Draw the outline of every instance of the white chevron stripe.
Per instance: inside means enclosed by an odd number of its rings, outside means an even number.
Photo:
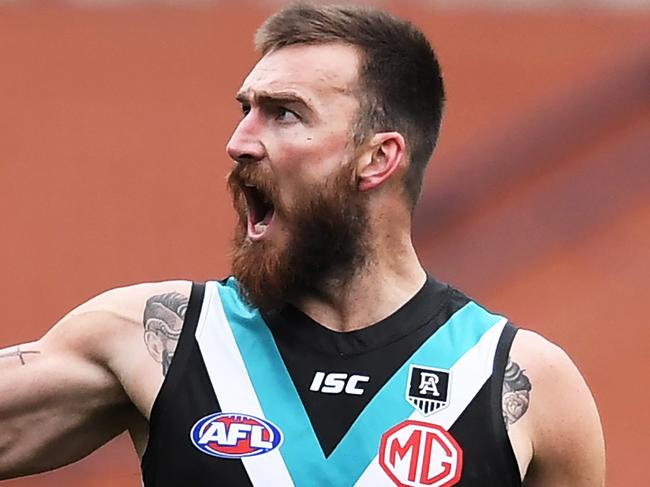
[[[492,373],[495,352],[501,333],[507,321],[504,317],[483,335],[477,344],[464,355],[452,366],[451,371],[452,382],[449,389],[449,406],[429,416],[423,416],[416,408],[408,419],[438,424],[448,430],[471,402],[483,385],[490,377]],[[376,455],[356,483],[354,487],[395,487],[393,481],[388,477],[379,464],[377,455]]]
[[[247,372],[230,327],[227,321],[218,292],[217,283],[210,282],[205,285],[205,295],[195,335],[213,388],[223,412],[243,413],[265,418],[261,407]],[[290,487],[294,485],[278,448],[270,452],[256,456],[243,458],[242,461],[253,486],[267,486]],[[219,483],[219,479],[215,479],[215,485]]]

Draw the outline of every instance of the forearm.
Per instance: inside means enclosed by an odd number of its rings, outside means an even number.
[[[78,460],[124,430],[123,415],[115,414],[124,402],[118,390],[112,390],[114,381],[98,367],[94,367],[74,356],[63,356],[43,348],[40,341],[0,350],[0,480],[45,471]]]
[[[98,413],[95,417],[89,417],[84,421],[69,422],[65,425],[59,425],[56,429],[48,428],[41,434],[33,434],[24,427],[13,428],[8,437],[0,446],[0,480],[14,478],[48,471],[80,460],[124,431],[129,415],[125,407],[117,414],[114,410],[109,414]],[[46,419],[43,411],[38,411],[23,418],[30,429],[39,431],[38,425]]]

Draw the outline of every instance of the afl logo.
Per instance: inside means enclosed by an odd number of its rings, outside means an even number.
[[[250,415],[235,413],[213,413],[199,420],[191,430],[190,437],[193,444],[200,450],[209,455],[224,458],[239,458],[260,455],[271,451],[280,446],[282,439],[282,433],[275,425],[266,420]]]

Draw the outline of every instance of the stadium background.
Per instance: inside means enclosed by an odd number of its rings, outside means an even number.
[[[537,330],[566,349],[584,374],[600,407],[608,448],[608,486],[647,486],[648,425],[650,421],[648,290],[650,263],[650,11],[649,2],[458,1],[378,3],[423,27],[440,56],[448,91],[447,111],[439,147],[430,166],[423,201],[416,220],[415,242],[428,269],[521,325]],[[223,148],[240,114],[232,95],[256,58],[250,41],[255,28],[281,2],[243,1],[0,1],[0,270],[3,316],[0,339],[3,346],[37,338],[70,308],[103,290],[122,284],[182,277],[203,280],[228,273],[228,246],[234,219],[223,179],[230,165]],[[9,487],[66,486],[140,486],[138,463],[124,435],[82,462],[49,474],[3,483]]]

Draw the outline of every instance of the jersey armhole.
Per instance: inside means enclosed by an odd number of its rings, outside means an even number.
[[[505,326],[499,339],[494,357],[493,372],[492,389],[491,393],[492,411],[494,411],[493,426],[496,440],[498,445],[503,445],[502,451],[506,469],[510,471],[515,478],[520,479],[520,473],[517,461],[508,433],[503,417],[502,408],[502,391],[506,365],[510,354],[510,350],[516,334],[519,329],[508,321]],[[516,485],[521,485],[521,481]]]
[[[151,433],[158,430],[166,405],[173,403],[172,399],[179,384],[183,379],[188,360],[195,345],[195,335],[204,298],[206,284],[193,282],[187,309],[178,343],[166,375],[152,406],[149,421],[149,432],[147,444],[142,457],[141,466],[144,466],[149,452],[155,443]]]

